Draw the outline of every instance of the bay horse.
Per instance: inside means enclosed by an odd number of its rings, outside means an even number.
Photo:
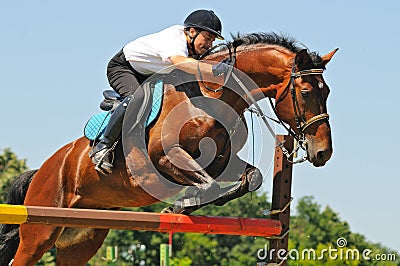
[[[247,130],[243,115],[251,103],[247,99],[252,98],[257,101],[267,97],[275,99],[275,108],[278,118],[290,126],[298,138],[304,140],[308,160],[315,166],[322,166],[330,159],[332,152],[331,132],[326,105],[329,89],[322,76],[322,71],[338,49],[322,56],[299,47],[293,38],[275,34],[258,33],[236,36],[231,44],[235,49],[235,62],[233,72],[245,80],[244,73],[252,80],[243,84],[249,89],[248,93],[232,90],[228,86],[217,89],[212,82],[190,82],[184,84],[177,82],[177,77],[164,80],[165,93],[160,113],[155,121],[146,130],[145,148],[134,138],[126,137],[122,144],[116,147],[113,173],[106,176],[96,171],[88,155],[92,145],[84,136],[57,150],[39,169],[22,174],[16,181],[10,193],[8,203],[32,206],[43,206],[73,208],[116,209],[149,205],[176,195],[186,186],[193,188],[184,199],[189,200],[205,199],[212,194],[218,196],[205,201],[197,202],[193,205],[176,204],[170,211],[188,214],[205,204],[221,205],[259,187],[262,181],[261,173],[256,167],[240,159],[236,154],[246,142]],[[13,259],[12,266],[33,266],[46,251],[55,245],[57,252],[56,265],[85,265],[101,246],[109,230],[92,228],[75,228],[23,224],[21,225],[3,225],[0,241],[0,265],[8,265]],[[227,48],[208,55],[205,59],[216,62],[233,55]],[[236,181],[240,184],[221,188],[214,179],[220,176],[223,180]],[[214,107],[213,98],[230,107],[229,112]],[[212,149],[213,158],[204,158],[205,163],[198,159]],[[194,101],[196,97],[202,95],[204,100]],[[231,86],[236,81],[229,80]],[[124,119],[129,119],[129,113]],[[207,144],[212,139],[212,145]]]

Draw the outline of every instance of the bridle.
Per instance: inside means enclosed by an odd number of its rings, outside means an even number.
[[[312,69],[296,71],[296,64],[294,61],[292,68],[288,84],[285,88],[279,99],[277,99],[275,105],[273,103],[271,97],[269,100],[271,106],[278,120],[271,118],[264,113],[248,90],[236,75],[234,72],[236,61],[236,47],[241,44],[230,43],[232,44],[221,43],[211,48],[200,56],[199,60],[210,54],[215,49],[222,46],[226,46],[229,52],[229,57],[231,60],[232,66],[226,75],[224,83],[222,86],[216,89],[212,89],[204,84],[200,68],[198,67],[199,80],[208,91],[217,92],[225,88],[227,81],[232,77],[242,89],[255,107],[255,109],[249,107],[247,110],[255,113],[260,117],[261,117],[271,134],[275,137],[275,135],[271,127],[268,123],[266,119],[267,118],[282,125],[288,132],[292,136],[296,139],[296,144],[292,152],[289,152],[284,146],[282,142],[277,141],[277,145],[281,148],[287,159],[293,163],[300,163],[306,161],[308,156],[307,153],[307,141],[305,135],[305,130],[318,121],[329,120],[329,114],[324,113],[314,116],[307,120],[301,115],[296,93],[295,79],[305,76],[314,75],[322,75],[325,69]],[[295,132],[282,121],[277,114],[276,105],[286,97],[287,93],[284,93],[289,89],[292,99],[294,113],[297,132]],[[292,155],[298,152],[299,148],[305,151],[305,155],[297,161],[291,161],[290,159]],[[231,48],[233,45],[233,53]],[[282,95],[286,95],[282,98],[281,97]]]
[[[300,110],[298,102],[296,95],[295,83],[295,79],[303,76],[314,75],[322,75],[324,69],[314,69],[304,70],[296,72],[296,66],[294,63],[292,70],[289,83],[281,95],[283,95],[286,90],[290,89],[295,117],[296,127],[299,133],[296,135],[292,135],[296,138],[298,138],[298,135],[303,135],[306,129],[313,124],[317,122],[325,119],[329,120],[329,116],[326,112],[315,116],[311,118],[306,121],[300,114]],[[276,104],[284,99],[280,98],[276,102]],[[275,106],[272,105],[276,115],[277,115]],[[282,121],[278,118],[282,124]]]
[[[295,84],[295,79],[303,76],[316,75],[322,75],[325,69],[313,69],[297,71],[295,62],[292,67],[290,78],[289,82],[285,89],[281,95],[285,95],[284,97],[277,99],[275,105],[272,103],[272,99],[270,97],[269,100],[270,104],[275,114],[278,119],[280,124],[287,130],[289,134],[295,138],[297,142],[296,147],[290,155],[298,151],[299,147],[300,148],[307,152],[307,141],[305,135],[306,129],[316,122],[324,120],[329,120],[329,115],[326,113],[324,113],[314,116],[307,120],[300,114],[300,110],[299,105],[297,98]],[[292,129],[287,127],[285,123],[280,119],[277,113],[276,107],[279,102],[283,100],[286,96],[285,92],[289,89],[292,99],[293,107],[297,132],[296,134]],[[307,153],[303,158],[301,158],[299,162],[305,161],[307,158]]]

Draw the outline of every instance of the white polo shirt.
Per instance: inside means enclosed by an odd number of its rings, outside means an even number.
[[[188,57],[187,40],[184,31],[184,27],[180,25],[175,25],[159,32],[141,37],[129,43],[123,48],[123,52],[127,61],[129,61],[133,68],[142,74],[147,75],[153,74],[157,72],[159,73],[166,74],[172,71],[175,68],[168,57],[180,55]]]

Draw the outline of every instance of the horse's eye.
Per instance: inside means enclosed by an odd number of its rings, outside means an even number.
[[[307,90],[303,90],[300,92],[303,98],[307,98],[308,97],[310,92]]]

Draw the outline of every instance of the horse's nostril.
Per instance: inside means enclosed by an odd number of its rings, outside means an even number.
[[[312,161],[314,166],[321,166],[325,165],[325,164],[330,158],[332,154],[332,150],[330,149],[319,149],[315,154],[314,152],[314,157],[311,157],[311,161]]]
[[[324,155],[325,151],[321,150],[322,151],[318,151],[317,154],[317,159],[319,162],[323,162],[324,160]]]

